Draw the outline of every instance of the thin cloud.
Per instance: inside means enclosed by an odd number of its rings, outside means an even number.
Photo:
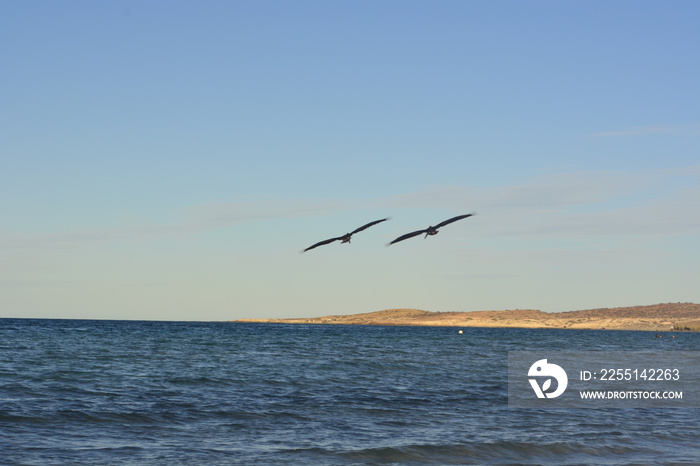
[[[407,209],[428,209],[451,210],[457,213],[476,211],[479,219],[469,226],[474,235],[486,237],[499,236],[660,235],[700,234],[700,184],[690,183],[686,179],[700,177],[700,165],[686,167],[649,171],[590,171],[553,174],[531,178],[519,184],[504,186],[476,187],[451,186],[406,193],[370,200],[266,199],[194,206],[180,211],[181,220],[160,224],[144,224],[120,228],[59,232],[36,235],[0,235],[0,252],[45,248],[59,249],[110,241],[149,241],[165,237],[192,234],[253,222],[319,216],[358,208]]]
[[[324,201],[299,199],[293,200],[284,200],[256,200],[228,203],[211,204],[198,206],[188,210],[190,217],[189,223],[191,227],[198,229],[211,229],[256,221],[305,217],[328,214],[335,212],[352,208],[352,204],[347,201],[334,200]]]
[[[303,217],[326,214],[351,208],[350,203],[339,201],[321,201],[301,199],[302,200],[255,200],[195,206],[183,210],[184,219],[168,224],[139,225],[131,227],[61,232],[36,235],[0,235],[0,249],[12,250],[41,247],[67,248],[88,244],[113,241],[145,241],[158,239],[164,237],[191,234],[258,221]]]
[[[659,176],[658,172],[625,173],[610,171],[587,171],[583,172],[562,173],[535,177],[516,185],[481,187],[464,187],[458,186],[433,188],[422,191],[402,194],[384,198],[381,202],[389,207],[412,208],[434,208],[462,210],[467,209],[504,212],[510,215],[516,212],[525,212],[529,214],[539,210],[562,209],[605,202],[612,197],[640,189],[653,183]]]
[[[699,166],[663,170],[630,172],[616,171],[593,171],[556,174],[532,178],[520,184],[507,186],[467,188],[461,187],[447,187],[393,196],[383,200],[386,205],[403,208],[429,208],[452,209],[456,212],[466,209],[478,211],[479,217],[470,227],[474,235],[486,237],[499,236],[523,236],[564,237],[599,235],[676,235],[700,233],[700,187],[682,179],[700,176]]]
[[[700,136],[700,125],[648,125],[619,130],[594,133],[592,136],[602,138],[639,136],[658,135],[675,135],[696,136]]]

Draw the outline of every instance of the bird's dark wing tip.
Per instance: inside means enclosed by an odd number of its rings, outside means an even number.
[[[473,216],[475,213],[468,213],[470,214],[465,214],[456,216],[439,223],[434,227],[436,228],[440,228],[456,221],[469,217]]]
[[[317,247],[320,246],[328,244],[334,242],[334,241],[342,239],[342,237],[334,237],[336,238],[331,238],[317,243],[305,249],[304,248],[304,252],[308,251]]]
[[[350,235],[354,235],[354,234],[364,230],[372,226],[385,221],[389,219],[387,218],[383,218],[385,219],[376,220],[368,223],[360,227],[359,227],[350,233]]]
[[[388,244],[394,244],[418,235],[422,233],[426,232],[426,230],[418,230],[413,232],[405,234],[395,239]]]

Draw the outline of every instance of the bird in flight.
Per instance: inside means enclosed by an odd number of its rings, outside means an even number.
[[[374,225],[388,220],[388,218],[383,218],[385,219],[376,220],[360,227],[356,229],[350,233],[346,233],[345,235],[328,239],[317,243],[305,249],[301,252],[305,252],[320,246],[325,245],[333,242],[339,239],[343,243],[350,243],[351,236]]]
[[[469,213],[471,214],[466,214],[457,216],[444,221],[440,223],[435,226],[430,226],[426,229],[420,230],[405,234],[397,238],[390,242],[387,246],[419,235],[425,233],[425,237],[435,235],[438,233],[438,229],[453,222],[475,215],[474,213]]]

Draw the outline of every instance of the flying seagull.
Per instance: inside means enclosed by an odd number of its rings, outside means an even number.
[[[388,220],[388,218],[381,219],[371,222],[356,229],[350,233],[346,233],[345,235],[328,239],[317,243],[305,249],[301,252],[305,252],[314,248],[331,243],[337,240],[341,240],[341,243],[350,243],[351,236],[361,231],[374,225]]]
[[[387,246],[396,243],[419,235],[425,233],[425,237],[435,235],[438,233],[438,229],[453,222],[475,215],[475,213],[471,213],[469,214],[461,215],[451,218],[440,223],[435,226],[430,226],[426,229],[420,230],[405,234],[397,238],[390,242]]]

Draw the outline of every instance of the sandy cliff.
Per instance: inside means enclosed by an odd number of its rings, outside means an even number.
[[[318,324],[383,325],[413,325],[436,326],[477,327],[559,328],[586,329],[644,330],[657,331],[680,330],[698,330],[700,326],[700,304],[688,303],[669,303],[653,305],[618,308],[609,308],[551,313],[547,313],[537,310],[519,310],[452,312],[435,312],[412,309],[393,309],[354,315],[335,315],[311,318],[273,319],[243,319],[236,322],[295,323]]]

